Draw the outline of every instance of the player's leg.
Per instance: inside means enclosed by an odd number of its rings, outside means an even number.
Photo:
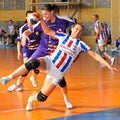
[[[105,45],[103,45],[99,46],[99,47],[102,57],[104,55],[106,57],[111,61],[111,65],[113,65],[115,61],[115,58],[109,55],[105,50]]]
[[[31,111],[29,110],[33,110],[33,103],[37,101],[42,102],[44,102],[54,89],[56,86],[56,85],[52,83],[49,79],[46,78],[42,87],[42,88],[39,93],[35,93],[37,94],[31,96],[28,98],[28,102],[26,106],[26,110]]]
[[[6,83],[19,76],[27,74],[30,70],[38,68],[44,71],[45,69],[46,71],[46,64],[44,58],[39,58],[41,59],[32,59],[24,64],[22,65],[18,68],[12,73],[8,76],[7,77],[3,77],[2,76],[1,81],[5,86]]]
[[[68,95],[67,84],[64,77],[63,78],[59,83],[58,83],[60,88],[61,88],[62,93],[64,98],[64,103],[65,101],[66,106],[68,109],[73,108],[73,106],[70,100]]]

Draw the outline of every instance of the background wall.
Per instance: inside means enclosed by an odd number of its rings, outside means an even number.
[[[90,46],[95,47],[94,33],[93,29],[94,30],[92,18],[93,13],[94,14],[98,14],[100,17],[100,21],[107,23],[112,32],[113,44],[114,42],[114,40],[119,36],[120,32],[120,13],[119,15],[120,9],[120,0],[114,0],[114,3],[113,0],[68,0],[78,5],[70,5],[69,8],[69,13],[70,17],[75,11],[75,9],[78,9],[74,17],[75,17],[80,21],[82,21],[85,27],[85,30],[82,39],[87,42]],[[17,25],[21,25],[24,23],[25,17],[25,12],[29,9],[33,9],[39,12],[40,12],[40,6],[32,7],[28,7],[29,3],[33,3],[32,2],[36,3],[48,2],[52,1],[50,0],[0,0],[0,16],[1,14],[0,21],[0,26],[4,27],[6,29],[9,20],[12,19]],[[68,15],[68,6],[59,5],[60,9],[60,14],[63,15]],[[54,2],[56,1],[58,2],[63,1],[67,1],[65,0],[52,0]],[[80,2],[80,6],[76,3],[79,2]],[[79,6],[79,10],[78,8]]]

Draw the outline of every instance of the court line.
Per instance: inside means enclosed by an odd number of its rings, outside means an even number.
[[[25,108],[17,108],[19,109],[14,109],[2,111],[1,113],[7,113],[20,111],[25,110]],[[52,104],[49,104],[45,105],[33,107],[33,109],[42,108],[44,108],[52,106]]]

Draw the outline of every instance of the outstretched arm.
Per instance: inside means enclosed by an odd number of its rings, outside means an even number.
[[[43,30],[48,36],[55,37],[55,31],[49,28],[44,21],[43,18],[40,18],[41,25]]]
[[[55,31],[49,28],[46,24],[41,16],[37,13],[33,13],[33,17],[34,16],[39,19],[43,30],[48,36],[55,37]]]
[[[98,54],[91,50],[89,50],[88,53],[89,55],[99,62],[100,62],[106,66],[111,70],[118,72],[119,70],[113,67],[105,60]]]

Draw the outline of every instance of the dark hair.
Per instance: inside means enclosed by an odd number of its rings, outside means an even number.
[[[25,14],[27,18],[27,14],[32,13],[34,12],[30,10],[25,12],[27,13]]]
[[[44,10],[50,11],[54,10],[53,5],[49,4],[44,4],[41,9]]]
[[[58,6],[54,4],[53,5],[53,9],[55,13],[55,14],[59,14],[59,10],[60,11]]]
[[[99,15],[97,14],[92,15],[95,16],[97,18],[99,18]]]

